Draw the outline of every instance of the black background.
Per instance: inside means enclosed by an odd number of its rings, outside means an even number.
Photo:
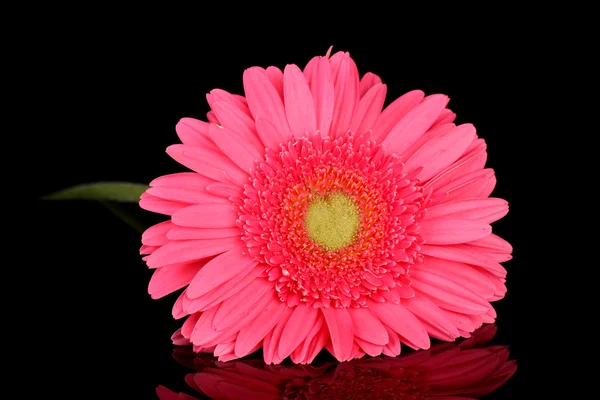
[[[111,14],[105,18],[85,17],[58,24],[36,38],[40,67],[34,68],[37,85],[32,113],[44,122],[36,126],[36,169],[29,199],[33,202],[31,227],[39,241],[30,251],[34,255],[30,273],[40,280],[22,295],[34,299],[35,307],[22,315],[36,327],[28,333],[47,364],[59,360],[66,365],[46,386],[46,391],[85,397],[86,392],[151,398],[158,383],[183,391],[185,370],[172,360],[170,336],[180,325],[169,314],[175,295],[154,302],[145,291],[151,274],[139,257],[140,235],[99,205],[91,202],[37,202],[36,197],[78,183],[115,180],[146,183],[158,176],[185,170],[168,157],[164,148],[178,141],[174,128],[180,117],[204,118],[208,108],[204,95],[215,87],[242,94],[241,74],[246,67],[293,64],[303,67],[312,56],[325,54],[329,46],[350,52],[362,74],[369,71],[378,74],[388,86],[387,103],[412,88],[450,95],[450,108],[458,114],[457,123],[473,122],[488,145],[488,166],[494,168],[499,182],[492,196],[506,198],[512,207],[508,216],[494,225],[494,231],[514,245],[514,260],[504,264],[508,271],[508,296],[496,303],[498,331],[494,343],[508,345],[519,366],[516,376],[489,398],[531,398],[538,369],[533,351],[544,346],[537,309],[540,265],[530,241],[535,189],[531,183],[535,168],[532,142],[543,134],[533,129],[531,97],[537,77],[536,66],[540,50],[539,33],[516,32],[518,21],[505,21],[503,30],[470,25],[471,19],[459,20],[432,32],[426,24],[407,27],[398,21],[383,31],[350,21],[330,30],[321,29],[328,21],[294,24],[255,23],[250,18],[237,22],[206,12],[196,17],[160,16],[160,9],[151,16]],[[163,218],[140,212],[148,221],[159,221]]]

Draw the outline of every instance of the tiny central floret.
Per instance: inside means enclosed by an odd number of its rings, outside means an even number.
[[[356,237],[356,233],[360,225],[360,215],[358,207],[352,198],[341,193],[337,192],[326,196],[321,196],[314,198],[307,208],[305,221],[308,237],[324,249],[330,251],[334,251],[346,247],[352,243]]]

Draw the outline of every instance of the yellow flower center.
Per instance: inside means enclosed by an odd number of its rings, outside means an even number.
[[[309,238],[325,250],[332,251],[338,250],[347,246],[353,242],[357,231],[360,225],[360,215],[359,210],[354,200],[350,197],[342,193],[337,192],[326,196],[315,197],[309,204],[306,212],[305,223]]]

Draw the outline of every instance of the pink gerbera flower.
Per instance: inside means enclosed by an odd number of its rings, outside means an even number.
[[[288,64],[283,72],[276,67],[247,69],[243,76],[245,97],[215,89],[206,96],[211,109],[206,122],[184,117],[175,128],[183,144],[170,146],[166,153],[194,172],[167,175],[154,180],[139,202],[142,208],[171,216],[170,220],[151,227],[143,234],[141,251],[149,267],[156,269],[148,289],[154,299],[185,287],[173,308],[174,318],[188,317],[175,335],[176,342],[191,342],[197,351],[211,351],[223,361],[242,357],[262,347],[266,363],[279,363],[289,355],[295,363],[309,363],[325,347],[340,361],[372,355],[398,356],[402,343],[417,350],[429,348],[430,336],[448,341],[467,336],[484,323],[492,323],[496,316],[490,302],[504,297],[506,271],[499,263],[510,259],[511,245],[492,233],[490,225],[508,212],[507,201],[488,197],[496,184],[493,170],[485,168],[486,146],[471,124],[454,125],[455,114],[446,108],[448,97],[440,94],[427,96],[417,90],[405,94],[383,109],[386,87],[376,75],[367,72],[360,80],[357,68],[347,52],[313,58],[303,70]]]

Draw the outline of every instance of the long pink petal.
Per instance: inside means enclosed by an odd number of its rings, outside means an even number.
[[[212,150],[216,150],[216,145],[208,138],[208,123],[203,121],[198,120],[191,118],[182,118],[177,124],[175,128],[178,136],[183,144],[200,147]]]
[[[283,100],[284,96],[284,92],[283,83],[284,77],[283,73],[278,67],[271,66],[266,69],[266,74],[269,80],[276,90],[282,100]]]
[[[152,187],[147,190],[147,194],[166,200],[189,204],[208,203],[226,203],[229,201],[221,197],[215,196],[206,192],[195,189],[191,189],[187,187]]]
[[[450,280],[452,280],[478,294],[484,298],[487,299],[493,295],[495,288],[493,283],[483,274],[476,269],[464,263],[436,258],[434,257],[426,256],[420,264],[411,266],[411,277],[414,272],[422,271],[431,271]]]
[[[260,264],[249,270],[243,270],[237,275],[205,294],[192,299],[186,294],[182,307],[184,308],[187,313],[191,313],[199,311],[205,311],[218,305],[229,298],[235,295],[251,283],[265,271],[265,266]]]
[[[365,133],[371,129],[381,113],[385,99],[387,88],[386,84],[376,84],[361,98],[353,118],[349,129],[357,134],[361,134]]]
[[[183,188],[205,192],[208,185],[215,183],[216,181],[214,180],[194,172],[185,172],[179,173],[165,175],[157,178],[150,182],[150,187],[160,187]]]
[[[198,297],[206,293],[246,270],[252,268],[256,265],[256,261],[247,255],[242,254],[244,246],[241,241],[230,250],[217,256],[211,260],[199,271],[191,282],[187,292],[188,298],[193,298]]]
[[[142,244],[149,246],[162,246],[168,242],[167,237],[167,232],[174,226],[171,221],[164,221],[153,226],[147,229],[142,235]]]
[[[332,137],[340,133],[344,134],[348,131],[353,116],[359,100],[358,93],[358,88],[359,80],[357,66],[347,52],[342,60],[334,82],[334,107],[331,127]]]
[[[275,130],[278,134],[276,137],[271,137],[269,142],[265,143],[263,142],[266,147],[275,148],[280,144],[289,140],[291,134],[284,107],[281,97],[273,85],[269,80],[266,73],[262,68],[256,67],[252,67],[245,71],[243,77],[243,83],[249,108],[253,115],[255,120],[259,117],[266,119],[274,126]]]
[[[441,172],[436,176],[430,180],[424,185],[424,189],[430,188],[436,191],[455,180],[466,175],[482,170],[484,168],[487,158],[487,154],[484,147],[477,150],[468,155],[464,156]]]
[[[498,252],[505,253],[511,253],[513,249],[511,245],[505,240],[494,234],[491,234],[483,238],[469,243],[469,244],[478,246],[494,250]]]
[[[403,95],[386,107],[378,118],[373,127],[373,133],[374,137],[378,142],[382,142],[388,135],[392,129],[406,114],[420,103],[424,97],[424,93],[419,90],[413,90]]]
[[[201,313],[195,313],[191,315],[185,320],[185,321],[182,326],[181,331],[182,336],[183,336],[188,339],[190,338],[194,328],[199,319],[201,315]]]
[[[445,315],[444,311],[439,308],[435,303],[423,296],[417,296],[403,301],[404,306],[422,321],[427,323],[426,328],[428,331],[429,335],[445,340],[452,340],[460,336],[458,329],[454,325]],[[427,329],[427,325],[429,325],[432,329]]]
[[[316,115],[317,128],[320,132],[322,137],[328,137],[333,116],[334,102],[335,93],[334,88],[334,81],[329,62],[325,57],[319,57],[315,62],[311,77],[307,76],[313,98]]]
[[[309,86],[302,72],[296,65],[290,64],[285,67],[283,84],[286,116],[292,133],[296,139],[304,137],[308,134],[313,134],[316,130],[316,124],[315,107]]]
[[[383,350],[384,345],[379,345],[371,343],[365,340],[360,339],[359,337],[355,337],[356,342],[364,352],[370,356],[375,357],[381,354]],[[386,333],[387,335],[387,330]]]
[[[400,156],[428,130],[449,101],[448,97],[444,95],[438,94],[429,96],[421,103],[406,114],[392,129],[382,143],[387,150]]]
[[[206,96],[208,102],[212,109],[212,105],[217,102],[222,102],[227,103],[241,111],[247,115],[251,117],[251,114],[246,102],[245,102],[244,98],[238,95],[234,95],[224,90],[220,89],[212,89]]]
[[[465,151],[469,144],[475,138],[475,129],[473,125],[469,124],[463,124],[442,135],[435,140],[431,140],[413,154],[406,162],[405,167],[408,173],[422,166],[423,168],[416,178],[426,181],[456,161]]]
[[[236,246],[241,240],[237,237],[228,238],[205,240],[194,240],[171,242],[161,247],[148,257],[147,262],[148,267],[153,268],[161,267],[166,265],[197,260],[216,255],[226,251]]]
[[[209,131],[210,136],[222,152],[224,154],[235,164],[243,170],[248,171],[255,167],[256,161],[262,159],[262,155],[255,146],[251,145],[247,139],[238,133],[225,127],[220,127],[217,125],[211,124]]]
[[[172,219],[173,223],[179,226],[201,228],[231,228],[236,226],[237,214],[233,204],[221,203],[206,203],[189,206],[173,214]]]
[[[383,354],[391,357],[395,357],[399,355],[401,351],[401,344],[400,339],[397,333],[390,328],[386,326],[386,331],[388,332],[389,342],[383,348]]]
[[[220,101],[218,101],[211,104],[212,109],[218,117],[220,122],[219,125],[237,133],[242,137],[249,141],[257,138],[254,129],[254,122],[253,118],[231,103]],[[209,128],[209,137],[210,135],[210,126]],[[217,124],[210,124],[211,126]],[[215,140],[211,137],[213,141]]]
[[[184,203],[166,200],[153,196],[146,192],[145,191],[140,198],[139,206],[143,209],[153,212],[170,216],[178,211],[183,209],[189,206],[189,203]]]
[[[302,364],[309,363],[313,360],[308,358],[313,354],[308,354],[314,341],[316,337],[317,338],[325,324],[324,318],[321,313],[317,313],[317,317],[311,329],[301,345],[303,346],[299,346],[291,353],[290,357],[293,362],[297,364]],[[327,339],[329,337],[328,332],[325,326],[326,335]]]
[[[434,128],[441,125],[454,122],[455,118],[456,118],[456,114],[447,108],[442,111],[437,119],[432,126],[432,128]]]
[[[305,339],[311,330],[317,319],[319,312],[319,310],[304,304],[300,304],[295,307],[282,332],[279,343],[278,350],[279,357],[283,359],[290,355]]]
[[[255,281],[242,290],[235,296],[231,297],[223,302],[220,306],[213,320],[213,327],[218,330],[223,330],[248,314],[253,306],[265,295],[274,288],[274,283],[264,279],[256,279]]]
[[[450,246],[422,245],[421,248],[421,253],[430,256],[475,265],[491,272],[497,276],[502,277],[506,276],[506,271],[502,265],[479,252],[461,248],[460,245]]]
[[[473,315],[486,312],[489,307],[489,303],[483,298],[474,292],[456,283],[445,278],[430,272],[420,271],[417,277],[412,278],[412,287],[419,293],[424,294],[433,299],[438,306],[447,310]]]
[[[421,349],[428,349],[430,345],[429,336],[421,323],[413,314],[400,304],[382,303],[370,302],[369,307],[375,315],[383,323],[392,329],[408,342],[406,344],[412,344]]]
[[[354,328],[352,320],[348,311],[344,308],[337,308],[330,307],[321,309],[328,327],[334,352],[334,356],[340,361],[345,361],[349,359],[351,355],[354,337]]]
[[[355,336],[373,344],[382,345],[386,345],[389,339],[385,327],[377,317],[367,308],[349,308],[348,311],[352,319],[354,328]]]
[[[167,148],[167,153],[178,162],[200,174],[215,180],[222,181],[226,180],[234,182],[241,185],[248,182],[248,175],[237,167],[229,158],[222,154],[211,150],[183,145],[172,145]]]
[[[490,180],[494,179],[494,171],[491,169],[483,169],[458,177],[435,191],[428,204],[430,206],[446,202],[470,198],[488,197],[483,195],[489,184]]]
[[[497,198],[484,198],[482,199],[474,199],[462,200],[444,203],[427,209],[425,220],[448,217],[480,221],[486,223],[491,223],[498,219],[497,215],[505,215],[508,211],[508,204],[505,200]]]
[[[368,71],[361,79],[359,83],[359,93],[361,98],[374,86],[383,82],[380,77]]]
[[[306,364],[312,363],[315,358],[319,353],[325,346],[328,341],[329,337],[329,330],[326,323],[322,321],[322,325],[320,330],[312,339],[309,344],[304,361]],[[323,317],[320,318],[324,319]]]
[[[199,262],[187,263],[179,263],[161,267],[155,270],[149,283],[148,292],[154,300],[169,294],[189,284],[192,279],[205,263],[199,260]]]
[[[282,302],[276,294],[273,294],[270,301],[260,314],[255,318],[245,327],[241,329],[236,341],[235,348],[235,353],[238,357],[242,357],[247,354],[253,348],[272,330],[287,307],[285,303]]]
[[[439,219],[425,220],[420,222],[420,233],[426,244],[432,244],[443,245],[464,243],[484,237],[490,234],[492,230],[491,226],[483,222],[460,219],[446,218],[437,218]],[[176,213],[173,218],[178,214]]]
[[[217,196],[226,198],[231,200],[233,198],[239,198],[243,193],[243,187],[229,183],[223,182],[216,182],[209,184],[206,188],[207,192]]]
[[[209,228],[205,229],[175,226],[168,231],[166,237],[170,240],[182,240],[205,239],[214,239],[241,236],[242,232],[239,227],[231,228]]]
[[[269,334],[265,336],[263,344],[263,350],[264,362],[267,364],[279,364],[282,360],[278,355],[278,348],[281,334],[285,326],[293,311],[293,308],[286,307],[278,322],[273,329]]]

